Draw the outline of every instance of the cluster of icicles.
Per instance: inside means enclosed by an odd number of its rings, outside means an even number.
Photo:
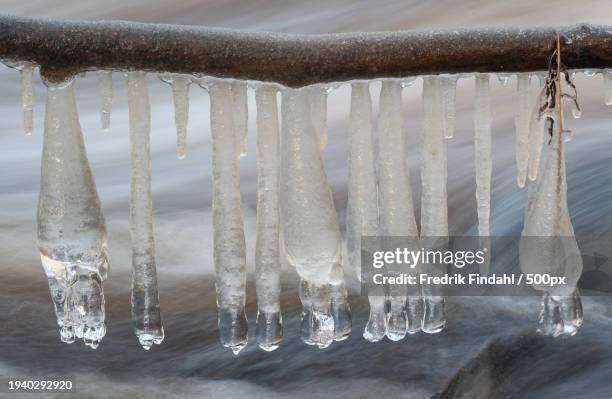
[[[351,331],[351,314],[344,282],[343,266],[354,267],[360,277],[361,236],[419,236],[414,213],[403,126],[401,90],[415,80],[383,79],[377,128],[375,133],[369,82],[351,82],[349,178],[345,260],[336,212],[321,156],[327,142],[326,113],[329,87],[313,86],[300,89],[283,88],[273,84],[253,83],[257,110],[257,163],[258,181],[256,254],[257,324],[256,337],[260,347],[268,352],[278,347],[284,334],[280,303],[280,269],[285,262],[294,267],[300,278],[299,295],[303,306],[301,336],[305,343],[323,348],[348,337]],[[71,343],[78,339],[95,349],[105,334],[103,284],[108,271],[105,221],[86,153],[78,117],[73,80],[60,85],[47,85],[47,93],[38,218],[38,240],[63,342]],[[247,343],[247,321],[245,310],[246,254],[238,161],[246,152],[247,124],[247,82],[162,74],[161,79],[173,87],[179,158],[185,157],[190,84],[195,81],[209,92],[212,140],[214,249],[219,328],[221,343],[237,354]],[[150,107],[145,72],[127,72],[132,170],[131,179],[130,224],[133,252],[132,311],[135,333],[145,350],[163,341],[164,337],[158,294],[152,222],[150,136]],[[516,155],[519,187],[532,180],[523,236],[569,236],[578,252],[567,210],[563,142],[557,135],[547,140],[534,97],[529,94],[532,75],[519,73],[516,127]],[[454,137],[456,76],[423,76],[424,117],[421,176],[422,183],[421,236],[448,236],[446,139]],[[437,333],[445,327],[445,299],[430,287],[424,286],[411,291],[396,287],[385,296],[370,296],[370,316],[363,335],[369,342],[387,338],[396,341],[416,332]],[[489,237],[491,170],[491,112],[488,74],[475,74],[474,134],[479,235],[485,240]],[[572,289],[568,292],[545,292],[540,331],[548,335],[574,334],[583,317],[578,294]],[[18,64],[22,79],[25,133],[32,133],[34,65]],[[109,128],[112,99],[111,71],[97,71],[102,128]],[[607,104],[612,104],[612,72],[603,72]],[[536,267],[545,268],[555,260],[539,258]],[[530,263],[530,251],[521,252],[523,268]],[[279,122],[277,97],[280,90],[282,102]],[[498,76],[505,83],[509,76]]]

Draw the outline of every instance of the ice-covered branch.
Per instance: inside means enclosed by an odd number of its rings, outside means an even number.
[[[306,35],[234,30],[191,26],[147,24],[118,21],[74,22],[0,16],[0,58],[4,60],[33,62],[40,65],[42,74],[47,80],[56,82],[82,71],[95,69],[142,70],[153,72],[196,73],[219,77],[276,82],[293,87],[325,82],[444,73],[475,72],[524,72],[545,69],[550,55],[554,49],[557,31],[561,36],[561,47],[566,68],[612,68],[612,27],[584,24],[567,27],[440,30],[429,32],[385,32]]]

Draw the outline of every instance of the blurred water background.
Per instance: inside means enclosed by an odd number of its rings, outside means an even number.
[[[253,342],[237,357],[218,343],[212,260],[210,141],[207,93],[192,85],[187,159],[179,161],[175,155],[175,132],[170,88],[149,74],[152,109],[153,194],[160,297],[166,334],[166,342],[147,353],[141,349],[131,330],[129,297],[131,260],[128,224],[129,158],[126,87],[123,74],[114,74],[115,94],[110,132],[101,132],[94,73],[78,79],[77,92],[81,124],[108,225],[111,273],[105,285],[108,333],[95,352],[78,343],[67,345],[60,343],[54,313],[36,244],[36,216],[44,107],[44,86],[37,80],[34,135],[26,138],[21,131],[20,86],[17,72],[0,66],[0,293],[0,377],[67,375],[75,379],[79,397],[330,398],[428,398],[443,391],[450,381],[456,398],[612,398],[612,341],[610,334],[612,315],[608,297],[584,298],[585,325],[574,338],[554,340],[535,336],[540,298],[449,298],[447,330],[437,335],[416,334],[398,342],[367,343],[361,336],[367,317],[367,300],[361,297],[354,276],[348,277],[354,314],[354,332],[350,338],[322,351],[299,342],[299,309],[294,271],[284,270],[283,312],[286,323],[286,337],[278,351],[265,354]],[[119,19],[149,22],[203,25],[305,33],[492,26],[562,25],[583,22],[612,24],[612,1],[524,0],[509,2],[474,0],[452,1],[284,1],[190,0],[20,1],[0,0],[0,13],[78,20]],[[602,78],[576,75],[583,111],[582,119],[568,122],[577,136],[567,147],[569,206],[576,233],[607,238],[612,227],[612,137],[612,109],[604,107]],[[492,78],[493,136],[492,235],[520,234],[527,190],[516,188],[514,154],[514,106],[516,80],[513,76],[506,88]],[[449,142],[449,217],[451,234],[474,234],[476,219],[473,149],[473,79],[460,79],[457,96],[457,126],[454,139]],[[345,84],[329,95],[329,120],[330,144],[324,155],[335,203],[343,225],[347,196],[347,124],[350,90]],[[241,161],[249,272],[254,270],[256,187],[255,162],[255,118],[250,117],[250,153]],[[404,109],[415,203],[419,210],[419,137],[421,129],[420,81],[404,91]],[[251,332],[255,331],[254,281],[249,277],[249,318]],[[376,111],[379,82],[371,86]],[[254,97],[249,92],[249,107],[254,111]]]

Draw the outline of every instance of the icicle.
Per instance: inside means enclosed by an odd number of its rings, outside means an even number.
[[[105,221],[93,177],[87,157],[77,111],[73,81],[59,87],[47,87],[47,93],[41,173],[41,186],[38,207],[38,242],[42,264],[46,273],[54,305],[62,342],[71,343],[77,338],[82,339],[87,346],[96,349],[105,334],[105,304],[102,283],[107,277],[108,269]]]
[[[312,125],[308,95],[304,90],[287,89],[283,92],[282,103],[282,128],[280,182],[280,204],[282,243],[288,262],[295,267],[301,279],[300,288],[300,298],[303,306],[301,336],[305,343],[325,347],[331,344],[335,336],[335,327],[331,306],[330,283],[335,283],[332,273],[341,263],[341,238],[331,191],[329,187],[319,149],[319,144]]]
[[[319,142],[319,147],[321,151],[326,149],[328,142],[327,115],[327,98],[328,92],[326,87],[318,86],[312,86],[304,89],[308,91],[310,110],[311,108],[312,123]]]
[[[424,243],[427,248],[445,247],[448,235],[447,194],[447,169],[446,144],[444,137],[442,122],[442,103],[439,77],[435,76],[424,77],[423,90],[424,122],[421,172],[422,188],[421,211],[421,236],[427,241],[434,241]],[[437,293],[435,287],[422,285],[425,306],[422,327],[423,332],[434,333],[441,331],[444,327],[446,322],[444,298]],[[429,267],[427,272],[432,273],[440,272],[434,267]]]
[[[175,117],[175,122],[177,137],[177,157],[180,159],[185,159],[187,148],[187,131],[189,108],[189,88],[191,84],[191,78],[187,76],[175,74],[166,74],[164,75],[160,75],[160,79],[170,85],[172,89]]]
[[[232,102],[232,112],[234,129],[234,133],[236,136],[237,149],[240,157],[247,156],[248,146],[248,109],[247,84],[243,82],[234,82],[230,83]]]
[[[351,84],[351,102],[348,131],[349,137],[349,165],[348,200],[346,221],[347,237],[346,241],[348,262],[354,269],[357,276],[361,281],[361,236],[377,236],[378,220],[377,198],[374,154],[371,98],[368,82],[356,82]],[[380,304],[382,298],[370,296],[371,312],[370,320],[364,332],[364,337],[371,341],[377,341],[383,338],[386,332],[386,318],[384,306],[384,295]]]
[[[490,205],[490,192],[492,168],[491,149],[491,110],[489,84],[489,74],[480,74],[476,76],[475,99],[475,112],[474,116],[475,134],[474,138],[475,142],[476,187],[477,210],[479,225],[479,236],[486,237],[490,236],[489,227]]]
[[[519,253],[521,268],[525,273],[549,274],[553,276],[565,276],[567,283],[551,287],[547,285],[533,285],[536,289],[544,291],[539,332],[549,335],[574,335],[582,323],[582,304],[576,286],[582,271],[582,261],[579,248],[576,241],[567,206],[567,186],[562,135],[556,130],[549,142],[544,143],[543,156],[543,165],[535,182],[530,185],[524,227],[519,248]]]
[[[545,122],[545,118],[539,116],[539,107],[545,100],[546,93],[545,95],[544,83],[547,77],[538,77],[539,84],[538,89],[539,94],[531,104],[531,108],[532,110],[530,120],[529,143],[528,174],[529,180],[534,181],[537,177],[543,143],[545,135],[545,130],[544,126]]]
[[[442,76],[440,79],[441,93],[443,104],[443,123],[444,137],[448,139],[452,138],[454,134],[456,109],[455,102],[456,98],[457,76]]]
[[[377,161],[378,171],[379,236],[384,237],[405,237],[413,251],[420,249],[417,227],[414,212],[409,170],[406,164],[406,145],[403,129],[402,99],[401,95],[402,89],[401,84],[395,80],[383,80],[380,95],[380,111],[378,121],[378,136],[379,140]],[[389,303],[386,334],[390,340],[397,341],[404,338],[407,332],[413,333],[420,329],[420,324],[423,317],[422,307],[407,307],[409,297],[411,302],[420,301],[420,286],[414,286],[409,289],[404,285],[393,285],[389,287],[388,298]],[[401,269],[390,266],[388,273],[398,276],[402,274],[418,274],[419,267],[412,269],[407,268]],[[367,339],[381,337],[382,331],[377,334],[376,327],[380,324],[376,321],[366,326]],[[408,327],[417,325],[417,330]]]
[[[35,98],[34,83],[34,72],[35,66],[29,63],[24,63],[19,69],[20,73],[22,93],[23,124],[25,134],[30,135],[33,133],[34,116],[33,111]]]
[[[374,153],[371,99],[368,82],[356,82],[351,84],[351,105],[348,129],[349,141],[349,166],[347,220],[347,261],[354,269],[357,276],[361,276],[361,236],[376,236],[378,227],[378,216]]]
[[[130,142],[131,150],[131,184],[130,207],[130,228],[132,244],[132,318],[134,325],[134,331],[140,343],[145,350],[149,350],[153,344],[161,344],[164,338],[164,333],[160,311],[156,267],[152,215],[150,139],[150,108],[148,91],[145,72],[136,71],[127,73]]]
[[[602,73],[605,93],[604,99],[605,101],[605,104],[609,106],[612,105],[612,72],[611,70],[607,70]]]
[[[279,179],[279,132],[278,113],[276,96],[277,90],[274,85],[264,84],[256,88],[257,120],[257,167],[258,171],[257,208],[257,232],[255,262],[256,266],[256,284],[258,312],[257,317],[257,339],[260,347],[268,352],[277,349],[283,337],[283,325],[280,304],[280,273],[281,269],[279,239],[279,193],[278,189]]]
[[[244,227],[240,190],[239,157],[243,149],[242,133],[239,129],[247,124],[236,125],[236,121],[242,118],[244,109],[236,110],[234,87],[232,83],[219,81],[211,83],[209,87],[210,99],[211,130],[213,146],[212,162],[213,178],[213,216],[214,238],[214,257],[218,310],[218,321],[221,343],[237,354],[246,346],[248,338],[248,325],[245,310],[246,258]],[[240,117],[235,115],[240,112]]]
[[[474,136],[475,150],[476,186],[476,194],[478,221],[479,243],[479,248],[486,253],[485,261],[479,266],[481,275],[488,275],[490,267],[490,255],[491,257],[489,218],[490,218],[490,200],[492,167],[491,148],[491,114],[490,87],[489,89],[490,78],[488,74],[477,74],[475,80],[475,111],[474,118],[475,132]]]
[[[530,76],[528,73],[520,73],[517,77],[517,113],[515,117],[516,143],[517,182],[519,187],[524,187],[526,179],[527,173],[529,154],[529,149],[528,145],[530,125],[530,119],[532,108],[529,94]]]
[[[99,70],[97,73],[97,88],[100,101],[100,114],[101,126],[104,131],[108,131],[110,127],[110,120],[113,98],[112,71]]]

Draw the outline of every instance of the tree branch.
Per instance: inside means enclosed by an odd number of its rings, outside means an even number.
[[[612,27],[585,24],[559,28],[499,29],[470,29],[422,32],[393,32],[304,35],[235,30],[189,26],[146,24],[118,21],[72,22],[0,16],[0,59],[12,61],[30,61],[39,65],[44,78],[51,82],[59,82],[79,72],[96,69],[131,70],[199,74],[225,78],[271,81],[294,87],[318,83],[387,77],[402,77],[426,74],[476,72],[518,72],[546,70],[548,60],[556,45],[556,33],[560,34],[564,63],[569,68],[612,68]]]

